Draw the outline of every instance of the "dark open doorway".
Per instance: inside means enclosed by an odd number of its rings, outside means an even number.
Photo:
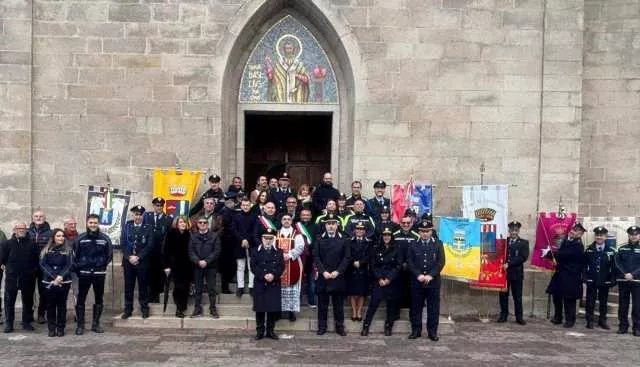
[[[265,175],[269,178],[278,177],[284,171],[288,172],[292,178],[290,185],[296,189],[302,184],[315,185],[321,180],[323,173],[329,171],[331,166],[331,128],[332,118],[331,114],[309,114],[247,113],[245,117],[245,173],[246,187],[252,190],[259,175]]]

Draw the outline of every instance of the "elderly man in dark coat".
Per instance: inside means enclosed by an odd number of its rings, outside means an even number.
[[[576,318],[576,301],[582,297],[582,272],[584,264],[584,246],[581,238],[585,231],[581,223],[576,222],[569,233],[568,238],[564,239],[555,255],[553,257],[556,263],[556,270],[551,279],[547,289],[547,293],[552,295],[554,307],[554,316],[550,322],[557,325],[562,323],[563,313],[563,306],[565,321],[563,327],[570,328],[574,326]]]
[[[330,297],[332,302],[336,333],[342,336],[346,336],[344,325],[344,296],[346,288],[345,279],[344,275],[351,257],[349,239],[338,231],[338,217],[330,212],[325,218],[325,231],[318,239],[316,244],[313,248],[313,256],[316,262],[318,272],[318,276],[316,284],[316,292],[318,296],[318,327],[317,334],[322,335],[326,333],[327,326],[328,306]]]
[[[256,334],[255,339],[260,341],[265,335],[265,314],[266,316],[266,336],[271,339],[277,340],[278,338],[274,331],[275,323],[281,310],[281,283],[280,279],[284,271],[284,258],[282,252],[277,249],[274,244],[275,230],[270,228],[265,230],[262,236],[262,244],[256,249],[252,249],[251,260],[251,267],[255,273],[253,290],[254,288],[253,306],[256,316]]]

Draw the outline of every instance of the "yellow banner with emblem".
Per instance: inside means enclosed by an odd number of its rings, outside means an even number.
[[[198,189],[202,173],[201,171],[178,170],[174,168],[167,169],[155,168],[153,175],[153,197],[162,197],[165,201],[165,212],[169,215],[183,215],[188,216],[189,210]]]

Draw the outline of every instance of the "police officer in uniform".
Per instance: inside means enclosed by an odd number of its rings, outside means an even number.
[[[95,214],[90,214],[87,218],[86,225],[87,231],[79,235],[74,243],[74,268],[78,278],[78,291],[75,308],[76,314],[77,327],[75,331],[76,335],[83,335],[85,326],[85,300],[90,288],[93,287],[94,300],[92,324],[91,330],[97,333],[103,333],[104,331],[100,324],[100,319],[103,309],[103,299],[107,266],[112,260],[112,243],[109,237],[104,233],[100,232],[99,223],[99,216]]]
[[[618,312],[619,326],[618,334],[626,334],[628,331],[629,323],[628,319],[629,305],[630,300],[632,304],[632,330],[634,336],[640,336],[640,227],[636,226],[632,226],[627,229],[629,237],[629,242],[618,248],[615,260],[618,272],[617,280],[619,289],[619,308]]]
[[[421,224],[418,228],[420,239],[412,243],[407,250],[407,267],[413,278],[411,285],[411,333],[408,338],[415,339],[421,336],[422,326],[422,315],[425,299],[427,304],[427,320],[426,324],[428,336],[432,341],[439,341],[437,331],[439,320],[440,298],[440,291],[441,283],[440,274],[445,264],[445,255],[442,243],[438,240],[432,237],[432,225]]]
[[[276,232],[273,228],[269,228],[262,231],[261,242],[257,249],[253,248],[251,255],[251,267],[255,274],[253,287],[254,291],[253,303],[253,307],[256,314],[256,340],[262,339],[265,335],[265,328],[266,330],[266,336],[271,339],[277,340],[278,338],[274,331],[274,327],[281,310],[281,283],[280,279],[284,271],[284,258],[282,253],[275,245],[274,239]],[[265,315],[266,317],[266,328],[265,326]]]
[[[344,274],[347,268],[351,256],[350,252],[349,239],[338,231],[338,217],[331,213],[324,218],[325,231],[317,240],[316,244],[313,248],[313,256],[316,262],[318,272],[318,276],[316,284],[316,292],[318,296],[318,327],[317,334],[322,335],[326,333],[327,327],[328,306],[330,297],[332,302],[335,325],[335,330],[338,335],[346,336],[344,325],[344,304],[345,282]]]
[[[380,240],[382,235],[382,231],[388,227],[392,232],[392,234],[399,230],[400,226],[396,223],[391,220],[391,212],[389,208],[385,206],[381,209],[380,216],[379,220],[375,221],[376,235],[376,240]]]
[[[411,302],[411,286],[413,283],[413,277],[407,268],[407,251],[410,246],[420,238],[419,234],[412,230],[413,222],[410,216],[405,215],[400,221],[400,229],[393,233],[394,239],[394,243],[397,247],[401,257],[403,265],[399,280],[402,284],[403,289],[401,298],[397,310],[396,321],[399,317],[400,308],[410,308]]]
[[[362,337],[369,335],[369,328],[379,305],[382,300],[386,300],[387,311],[384,329],[384,336],[391,336],[394,322],[396,315],[397,302],[402,291],[402,285],[399,277],[402,266],[402,262],[401,255],[397,247],[393,242],[392,229],[388,227],[381,232],[381,238],[376,246],[371,252],[370,263],[371,271],[373,278],[373,284],[371,298],[367,310],[361,333]]]
[[[390,199],[383,197],[386,190],[386,184],[383,180],[378,180],[373,184],[375,196],[367,201],[367,206],[368,214],[375,220],[380,220],[380,215],[381,209],[386,206],[386,207],[390,207]]]
[[[525,325],[523,314],[522,296],[524,273],[524,264],[527,260],[529,256],[529,241],[519,238],[519,232],[522,225],[517,221],[513,221],[508,224],[509,234],[507,253],[507,258],[504,267],[507,273],[507,291],[499,293],[500,312],[500,316],[497,322],[501,323],[506,322],[509,314],[508,305],[509,291],[511,291],[514,303],[516,322],[521,325]]]
[[[605,243],[608,230],[602,226],[594,227],[595,241],[585,249],[585,260],[584,279],[586,283],[586,328],[593,329],[594,312],[596,299],[598,299],[599,305],[599,315],[598,326],[604,329],[609,329],[607,322],[607,306],[609,289],[615,285],[615,276],[616,272],[615,261],[615,250]]]
[[[552,295],[554,307],[554,316],[551,322],[557,325],[562,323],[563,311],[563,306],[565,319],[564,328],[570,328],[574,326],[576,318],[576,301],[582,297],[582,273],[584,262],[584,247],[581,238],[585,231],[581,223],[576,222],[573,226],[567,238],[563,240],[555,256],[556,266],[556,270],[551,279],[546,292]]]
[[[365,236],[368,238],[372,238],[375,234],[375,222],[369,215],[364,212],[365,206],[365,202],[361,199],[357,199],[354,203],[353,210],[353,214],[348,215],[343,221],[344,230],[348,236],[355,237],[355,230],[356,226],[362,224],[365,228]]]
[[[160,303],[160,295],[164,290],[164,283],[166,279],[163,269],[163,261],[162,252],[167,234],[173,221],[173,217],[165,214],[164,211],[165,200],[161,197],[156,197],[152,199],[153,212],[145,212],[143,218],[143,223],[150,225],[153,229],[153,239],[154,247],[150,256],[150,264],[148,277],[149,283],[149,299],[151,303]]]
[[[127,221],[122,231],[120,244],[122,244],[123,256],[125,303],[124,311],[121,317],[123,319],[127,319],[132,315],[133,307],[133,299],[136,280],[138,284],[138,295],[142,316],[144,318],[149,318],[148,295],[147,291],[148,281],[147,277],[150,264],[150,256],[154,248],[153,237],[153,228],[148,224],[143,224],[143,216],[146,209],[140,205],[136,205],[130,210],[133,214],[133,220]]]
[[[287,172],[283,172],[279,179],[279,184],[277,188],[271,188],[269,196],[276,206],[277,213],[285,213],[287,210],[286,206],[286,202],[287,198],[292,196],[296,197],[295,191],[289,186],[291,178]]]
[[[210,185],[210,187],[201,197],[196,203],[189,211],[189,217],[192,217],[200,213],[204,206],[204,199],[209,198],[214,198],[214,205],[217,210],[221,209],[222,205],[218,205],[224,201],[224,192],[220,186],[221,179],[220,176],[214,174],[214,175],[209,176],[208,180]]]

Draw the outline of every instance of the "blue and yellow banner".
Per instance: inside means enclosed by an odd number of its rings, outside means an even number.
[[[481,266],[481,222],[477,220],[462,218],[450,218],[444,217],[440,219],[439,234],[445,250],[446,263],[441,275],[454,279],[467,282],[472,281],[476,281],[479,279]]]

